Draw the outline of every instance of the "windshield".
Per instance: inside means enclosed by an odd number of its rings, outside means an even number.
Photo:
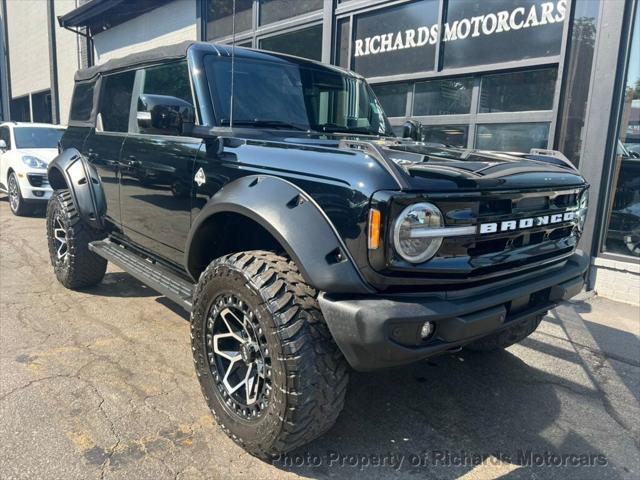
[[[234,102],[233,122],[235,126],[248,125],[260,127],[378,135],[393,135],[391,128],[377,99],[365,81],[328,68],[290,64],[235,57]],[[209,56],[205,58],[206,71],[219,126],[228,126],[230,119],[231,71],[231,59]]]
[[[15,142],[16,148],[24,149],[35,148],[57,148],[58,143],[65,130],[58,128],[34,127],[18,127],[14,129]]]

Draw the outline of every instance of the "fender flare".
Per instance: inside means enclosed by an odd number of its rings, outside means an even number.
[[[50,162],[47,172],[49,182],[53,190],[68,188],[71,193],[73,201],[81,219],[93,227],[99,229],[103,228],[102,218],[106,212],[106,200],[100,178],[96,170],[76,148],[70,148],[65,150]]]
[[[197,240],[200,227],[213,215],[220,213],[234,213],[245,216],[259,224],[275,238],[298,267],[308,284],[320,291],[339,293],[369,293],[373,291],[360,274],[350,253],[344,244],[334,226],[318,204],[307,194],[297,186],[279,177],[256,175],[250,175],[238,179],[227,185],[210,198],[192,225],[188,238],[185,256],[185,264],[190,275],[197,280],[196,259],[191,256],[193,241]]]

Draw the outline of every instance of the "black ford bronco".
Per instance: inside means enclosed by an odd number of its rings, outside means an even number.
[[[300,446],[331,428],[343,406],[350,367],[359,371],[400,365],[464,347],[479,350],[506,348],[531,334],[549,309],[582,290],[588,259],[576,249],[587,209],[587,184],[571,165],[548,152],[517,154],[473,151],[417,141],[415,124],[406,124],[406,138],[396,138],[374,93],[361,76],[330,66],[274,53],[192,42],[136,54],[77,72],[68,128],[61,141],[60,153],[47,170],[54,193],[47,209],[47,234],[51,260],[58,280],[67,288],[80,289],[102,281],[108,260],[191,312],[192,350],[202,391],[221,429],[252,454],[265,458]]]

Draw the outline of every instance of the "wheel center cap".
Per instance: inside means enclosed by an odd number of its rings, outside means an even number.
[[[241,357],[245,364],[249,365],[251,363],[255,361],[256,357],[256,351],[253,345],[249,343],[244,343],[241,347],[240,351]]]

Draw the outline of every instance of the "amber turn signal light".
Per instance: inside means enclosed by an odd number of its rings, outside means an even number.
[[[380,234],[381,214],[379,210],[372,208],[369,212],[368,242],[368,249],[373,250],[378,249],[380,244]]]

